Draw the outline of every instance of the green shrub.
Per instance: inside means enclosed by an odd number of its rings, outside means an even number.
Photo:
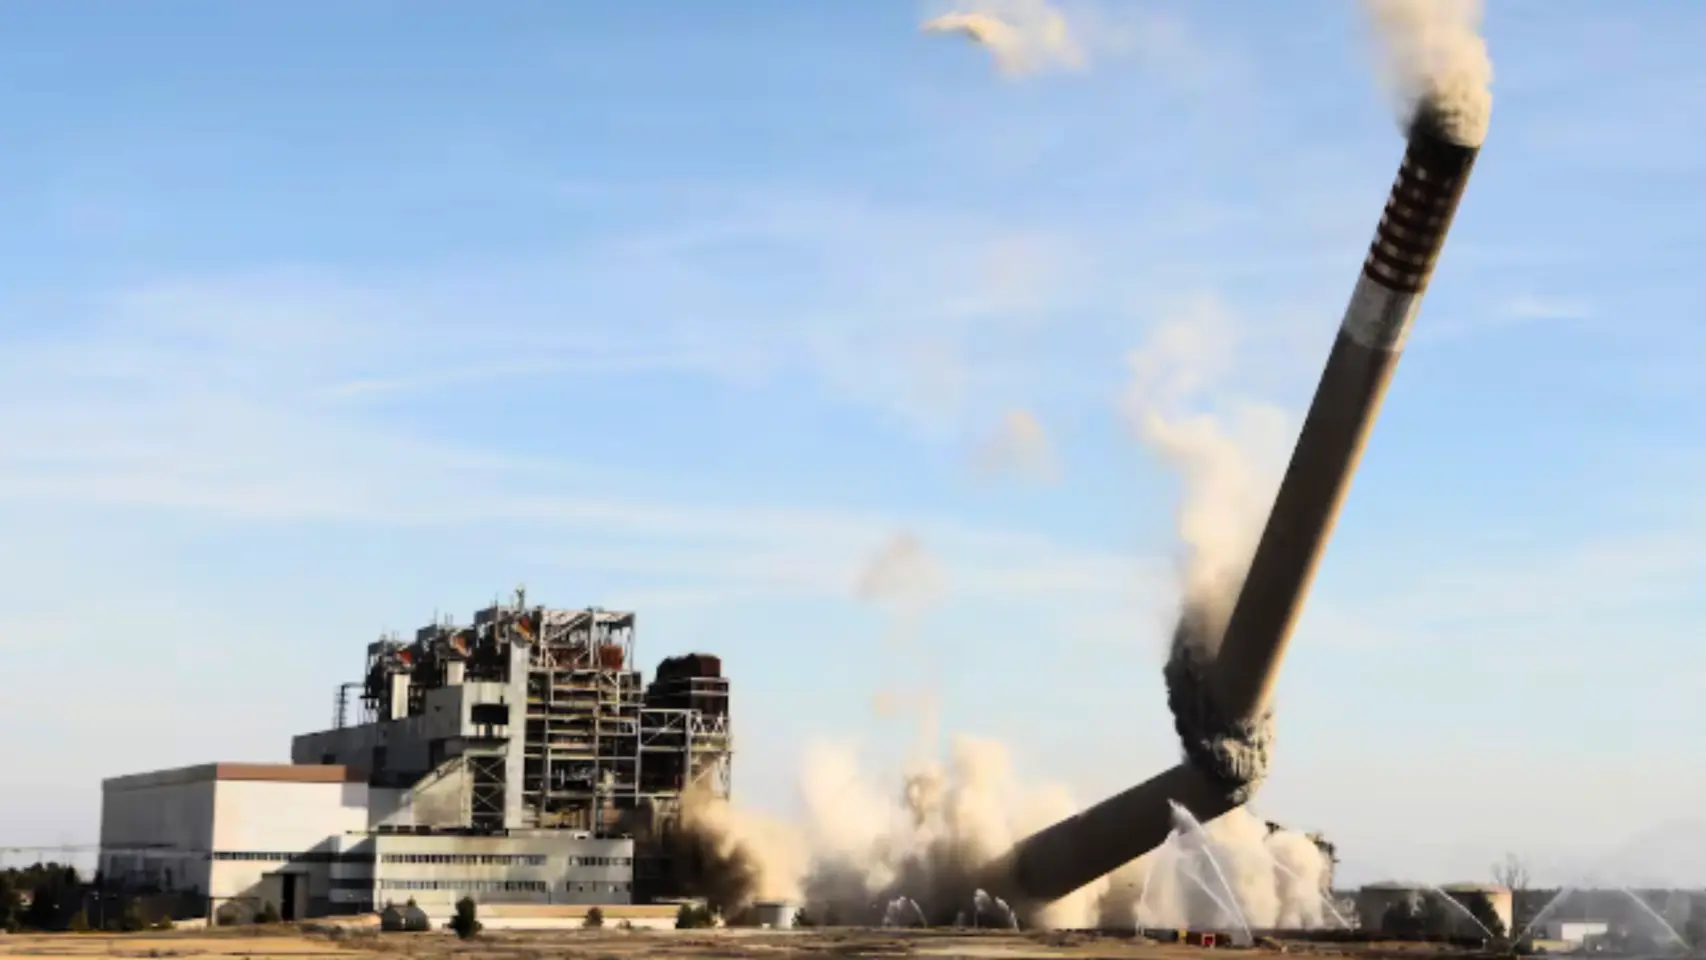
[[[676,928],[681,929],[701,929],[715,926],[714,914],[709,907],[704,905],[682,904],[678,910],[676,920]]]
[[[282,918],[277,907],[270,901],[266,901],[254,920],[258,924],[276,924],[281,922]]]
[[[458,901],[455,907],[455,914],[451,921],[451,928],[459,938],[466,939],[472,938],[481,931],[481,925],[477,918],[477,903],[470,897],[465,897]]]
[[[83,933],[91,931],[91,925],[85,910],[78,910],[70,919],[67,929],[71,932]]]
[[[141,903],[132,898],[124,907],[119,923],[120,930],[124,932],[138,932],[148,929],[149,923],[143,912]]]

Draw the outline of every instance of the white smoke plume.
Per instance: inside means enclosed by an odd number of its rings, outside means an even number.
[[[1107,927],[1136,927],[1236,929],[1241,920],[1253,929],[1314,929],[1345,925],[1329,906],[1333,859],[1310,836],[1266,823],[1244,808],[1238,808],[1196,831],[1176,832],[1166,843],[1113,874],[1099,904],[1098,924]]]
[[[1131,379],[1124,400],[1124,413],[1136,436],[1176,474],[1183,489],[1177,512],[1183,602],[1204,617],[1202,632],[1193,639],[1205,644],[1204,654],[1213,654],[1272,502],[1291,432],[1288,417],[1277,406],[1249,399],[1224,396],[1237,345],[1234,331],[1218,303],[1202,301],[1153,329],[1147,342],[1129,356]]]
[[[1426,111],[1444,135],[1467,146],[1479,146],[1486,136],[1492,105],[1493,68],[1480,29],[1483,12],[1481,0],[1364,0],[1363,4],[1378,40],[1380,79],[1396,101],[1406,127],[1420,111]]]
[[[1002,72],[1011,76],[1025,75],[1053,67],[1082,68],[1086,62],[1084,51],[1072,34],[1063,15],[1044,0],[981,0],[968,8],[945,13],[926,20],[919,29],[927,33],[955,33],[963,35],[988,50]]]
[[[902,532],[889,539],[865,562],[854,585],[857,598],[885,612],[888,622],[884,640],[900,657],[885,657],[885,662],[908,664],[899,677],[885,677],[872,702],[874,714],[883,718],[910,715],[916,724],[917,746],[924,751],[935,750],[938,731],[938,700],[919,667],[916,645],[925,614],[945,593],[946,576],[938,561],[913,534]],[[915,685],[924,679],[924,686],[895,687],[896,680]]]
[[[861,770],[855,753],[846,747],[820,747],[808,760],[802,785],[814,864],[802,881],[808,910],[821,919],[845,923],[878,923],[884,906],[902,896],[914,901],[932,925],[946,925],[972,910],[975,892],[989,881],[986,868],[1021,838],[1077,810],[1063,787],[1034,783],[1017,775],[1006,748],[997,742],[969,737],[954,738],[945,764],[933,756],[912,761],[900,777],[900,791],[885,791]],[[1051,905],[1028,921],[1040,926],[1084,926],[1093,922],[1093,891]]]
[[[758,898],[798,902],[814,922],[828,924],[927,923],[944,926],[978,913],[979,888],[1000,889],[992,867],[1019,840],[1078,811],[1067,788],[1019,775],[1002,743],[965,736],[952,738],[945,759],[938,750],[934,697],[920,696],[917,747],[900,769],[875,773],[863,767],[851,743],[816,743],[803,758],[799,788],[805,815],[795,824],[753,815],[707,795],[695,792],[685,805],[676,849],[686,851],[693,886],[732,918]],[[1251,925],[1322,926],[1321,890],[1332,864],[1310,840],[1287,831],[1274,831],[1242,809],[1206,827],[1207,845],[1195,834],[1180,837],[1118,872],[1049,905],[1016,905],[1026,927],[1071,928],[1161,923],[1205,927],[1224,922],[1220,904],[1236,903]],[[940,580],[940,569],[917,538],[902,533],[875,553],[859,579],[859,596],[873,603],[900,603],[896,618],[916,617]],[[1201,368],[1166,360],[1164,381]],[[1213,852],[1226,884],[1206,866],[1205,848]],[[1218,354],[1187,349],[1181,355],[1208,361]],[[982,923],[1001,922],[986,901]],[[1164,348],[1152,354],[1158,362],[1181,354]]]
[[[860,764],[857,750],[849,743],[815,745],[804,758],[800,786],[806,814],[802,823],[788,824],[743,813],[721,801],[696,793],[685,807],[683,825],[694,838],[702,891],[731,918],[755,899],[780,899],[799,903],[813,921],[828,925],[882,923],[894,902],[905,897],[931,925],[946,926],[972,914],[977,891],[992,881],[987,869],[1019,839],[1078,811],[1066,789],[1018,775],[1004,746],[993,741],[957,736],[945,761],[920,757],[893,776],[873,776]],[[1273,827],[1241,808],[1196,831],[1177,833],[1164,846],[1060,901],[1020,911],[1026,927],[1047,929],[1144,926],[1226,928],[1240,916],[1253,928],[1316,928],[1338,924],[1325,904],[1333,860],[1304,834]],[[916,915],[909,908],[901,919],[910,924]]]
[[[866,562],[857,574],[854,591],[859,599],[902,617],[915,616],[942,597],[946,583],[942,569],[915,535],[903,532],[886,541]]]
[[[1036,415],[1026,410],[1016,409],[1008,412],[1002,419],[998,427],[984,442],[978,451],[977,464],[985,473],[1002,473],[1044,481],[1058,479],[1059,470],[1052,443],[1047,432]]]

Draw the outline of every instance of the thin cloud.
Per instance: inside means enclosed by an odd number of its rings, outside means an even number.
[[[1503,305],[1502,316],[1515,322],[1550,321],[1578,321],[1592,318],[1593,314],[1591,307],[1582,301],[1565,298],[1549,298],[1526,294],[1513,297]]]
[[[1014,409],[1008,411],[979,447],[974,462],[979,471],[987,475],[1007,475],[1050,483],[1060,478],[1060,469],[1053,442],[1037,415],[1026,409]]]
[[[1053,68],[1080,69],[1087,65],[1085,55],[1062,13],[1043,0],[984,0],[970,8],[950,11],[927,19],[919,28],[926,33],[949,33],[962,35],[988,50],[1002,73],[1018,76]]]

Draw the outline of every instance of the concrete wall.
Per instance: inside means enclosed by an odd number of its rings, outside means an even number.
[[[213,832],[215,785],[212,766],[177,776],[115,778],[103,784],[100,842],[102,850],[98,866],[104,877],[122,883],[159,885],[163,889],[196,891],[205,894],[210,886],[208,854]]]
[[[527,725],[527,681],[532,653],[530,644],[516,642],[510,645],[509,683],[504,694],[510,710],[505,761],[505,804],[504,827],[512,830],[534,825],[534,812],[523,805],[523,788],[525,768],[525,745]]]
[[[129,875],[175,890],[192,890],[206,898],[209,912],[220,923],[243,922],[271,902],[286,920],[357,910],[413,899],[436,920],[448,920],[458,899],[471,895],[478,903],[617,905],[632,901],[634,841],[591,839],[547,830],[499,837],[372,831],[374,826],[411,830],[414,816],[432,805],[433,790],[455,791],[426,781],[418,789],[396,790],[348,781],[349,771],[334,767],[212,765],[109,780],[103,787],[101,868],[117,879]]]
[[[482,905],[478,916],[484,928],[491,930],[564,930],[584,927],[590,905]],[[604,926],[608,929],[625,925],[637,929],[675,929],[678,905],[597,905],[604,916]]]
[[[304,783],[253,781],[220,781],[217,786],[211,848],[216,851],[249,851],[298,853],[316,848],[332,835],[365,831],[368,826],[368,786],[363,783]]]
[[[380,773],[392,770],[419,774],[435,766],[431,751],[433,741],[445,741],[446,758],[459,752],[461,740],[476,734],[469,714],[472,705],[506,703],[512,692],[509,685],[491,682],[475,682],[428,689],[424,695],[420,715],[294,736],[290,750],[293,764],[342,764]],[[384,748],[386,771],[374,770],[375,748]],[[522,681],[517,699],[524,701],[526,680]]]
[[[236,780],[218,782],[213,825],[210,895],[216,912],[226,901],[243,901],[235,911],[245,914],[268,902],[286,913],[285,883],[297,883],[293,920],[326,911],[330,868],[343,848],[333,840],[349,833],[360,834],[369,827],[369,787],[364,783],[309,783]]]
[[[373,903],[404,903],[412,899],[437,922],[445,922],[454,913],[454,904],[465,895],[482,904],[628,904],[632,900],[633,840],[586,839],[543,833],[531,836],[487,837],[462,836],[374,835]]]

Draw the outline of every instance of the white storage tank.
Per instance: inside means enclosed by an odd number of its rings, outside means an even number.
[[[751,909],[753,922],[757,927],[773,929],[793,929],[797,907],[788,901],[757,901],[752,904]]]

